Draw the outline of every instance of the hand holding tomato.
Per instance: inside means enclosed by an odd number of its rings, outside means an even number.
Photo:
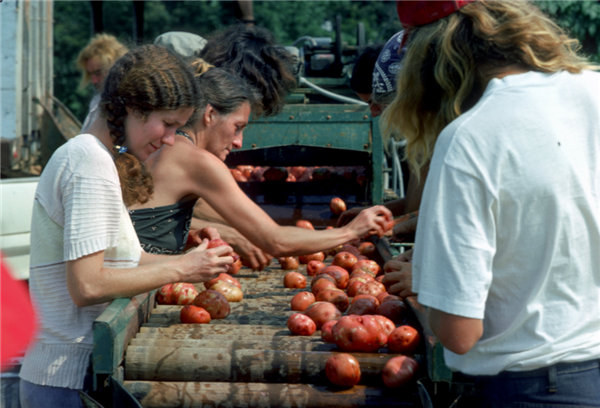
[[[174,268],[180,273],[177,281],[182,282],[198,283],[206,281],[218,276],[221,273],[226,273],[229,267],[234,261],[233,257],[230,255],[233,251],[231,247],[225,245],[217,247],[211,249],[207,249],[209,241],[205,238],[201,245],[185,254],[175,261],[178,265]]]
[[[355,232],[355,238],[362,238],[371,235],[376,235],[380,237],[384,236],[385,232],[391,228],[393,224],[391,211],[383,206],[379,205],[361,211],[345,228],[349,228]]]
[[[184,252],[193,247],[200,245],[205,238],[211,240],[216,239],[220,239],[220,235],[216,228],[208,226],[198,230],[189,230],[186,246]]]
[[[343,212],[340,216],[337,221],[337,227],[342,227],[346,225],[352,221],[365,207],[355,207]]]

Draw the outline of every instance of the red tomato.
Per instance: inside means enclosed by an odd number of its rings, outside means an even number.
[[[298,220],[296,223],[296,227],[314,230],[314,227],[310,221],[306,220]]]
[[[186,305],[181,309],[180,314],[180,319],[182,323],[190,323],[203,324],[210,323],[211,317],[209,313],[203,308],[191,305]]]
[[[341,214],[346,211],[346,205],[344,201],[340,198],[338,197],[334,197],[330,202],[330,209],[332,213],[337,215]]]
[[[388,347],[391,353],[410,354],[418,347],[421,337],[418,331],[410,326],[404,325],[397,328],[389,335],[388,342]]]
[[[326,362],[325,370],[328,379],[334,384],[339,386],[350,387],[355,385],[360,381],[361,375],[360,367],[358,362],[352,355],[345,353],[340,353],[329,358]]]
[[[418,362],[411,358],[406,356],[398,356],[389,360],[385,365],[382,371],[382,378],[384,383],[387,387],[394,388],[401,386],[413,378],[418,369]]]

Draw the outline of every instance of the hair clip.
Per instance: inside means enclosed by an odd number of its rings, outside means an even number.
[[[117,153],[121,154],[127,152],[127,150],[128,150],[126,146],[122,146],[114,145],[113,147],[117,152]]]

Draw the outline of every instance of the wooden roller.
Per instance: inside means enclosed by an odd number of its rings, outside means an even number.
[[[330,351],[337,350],[336,344],[325,343],[317,339],[304,338],[304,340],[292,337],[289,339],[274,341],[234,340],[225,339],[211,340],[203,340],[189,339],[175,340],[167,336],[160,338],[133,338],[129,346],[162,347],[189,348],[201,349],[222,348],[245,349],[268,350],[286,350],[309,351]]]
[[[339,353],[311,351],[307,352],[291,350],[284,351],[266,350],[228,349],[224,348],[210,349],[178,348],[174,347],[150,347],[128,346],[125,359],[125,379],[130,380],[157,381],[194,381],[209,382],[214,381],[237,382],[299,383],[312,384],[327,384],[325,373],[325,363],[328,358]],[[390,354],[362,353],[352,353],[361,366],[361,384],[381,383],[381,371],[385,363],[396,355]]]
[[[219,334],[207,334],[202,332],[184,333],[173,334],[155,333],[149,332],[151,333],[138,333],[135,338],[170,338],[174,340],[184,340],[188,339],[205,340],[210,340],[219,341],[224,339],[228,340],[247,341],[258,341],[265,342],[278,340],[286,337],[271,335],[258,336],[243,334],[235,334],[226,336]],[[306,338],[308,342],[311,339],[321,339],[318,337],[313,337],[303,336],[291,337],[290,338],[301,340]]]
[[[188,407],[192,408],[209,407],[216,407],[277,408],[281,407],[300,408],[340,408],[366,406],[388,407],[393,406],[421,406],[414,388],[386,389],[358,385],[351,388],[342,388],[330,386],[319,386],[303,384],[274,384],[205,382],[201,383],[187,382],[157,382],[125,381],[124,385],[139,401],[144,408]]]
[[[284,326],[258,325],[232,325],[210,324],[178,324],[168,327],[140,327],[140,333],[151,333],[149,332],[160,333],[177,334],[181,333],[186,334],[198,333],[227,335],[234,334],[246,334],[258,336],[290,336],[291,332]],[[314,336],[320,336],[319,332],[315,332]]]

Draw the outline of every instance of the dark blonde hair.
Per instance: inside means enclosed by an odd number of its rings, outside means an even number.
[[[161,110],[174,110],[184,107],[192,107],[195,111],[198,106],[198,89],[192,73],[181,59],[164,47],[155,45],[145,45],[130,51],[115,63],[106,78],[100,104],[101,111],[107,123],[114,146],[122,146],[125,142],[124,122],[129,108],[146,119],[151,112]],[[118,154],[116,164],[120,178],[124,201],[127,206],[137,203],[146,203],[153,193],[153,181],[144,164],[134,156],[128,153]]]
[[[412,31],[404,64],[398,75],[398,91],[394,100],[384,112],[382,118],[384,133],[400,132],[407,140],[406,155],[416,174],[420,174],[420,169],[430,160],[438,135],[447,125],[467,110],[483,92],[479,81],[485,78],[485,68],[500,67],[517,64],[533,71],[546,72],[568,71],[574,73],[597,68],[577,53],[579,46],[578,40],[569,38],[559,26],[528,1],[476,1],[445,18]]]
[[[120,42],[114,36],[107,34],[97,34],[91,39],[86,47],[81,50],[78,56],[76,64],[78,68],[82,71],[82,77],[80,83],[80,88],[84,88],[89,84],[91,79],[90,75],[87,71],[86,66],[87,61],[92,58],[97,58],[101,65],[103,70],[108,71],[116,61],[128,52],[128,48]]]

